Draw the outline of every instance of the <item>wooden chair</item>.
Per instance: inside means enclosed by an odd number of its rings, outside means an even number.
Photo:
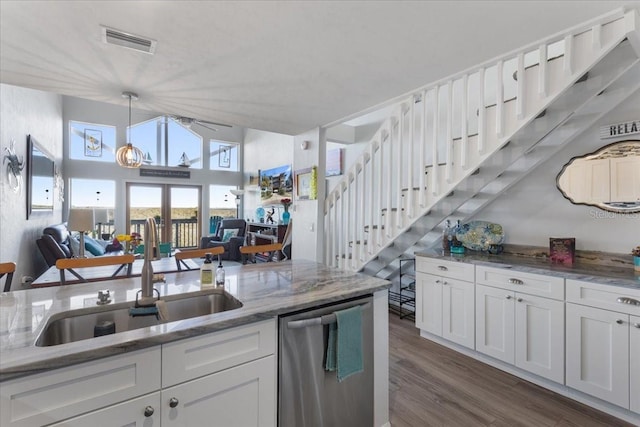
[[[11,284],[14,273],[17,265],[13,262],[8,262],[4,263],[0,263],[0,279],[6,274],[7,276],[5,280],[5,284],[3,292],[9,292],[11,288]]]
[[[224,251],[224,247],[220,246],[218,247],[211,247],[203,249],[187,250],[176,252],[174,256],[176,260],[176,263],[178,271],[182,271],[182,265],[188,270],[193,270],[183,261],[186,259],[202,258],[208,253],[213,256],[217,255],[221,255]]]
[[[89,281],[73,269],[75,268],[86,268],[99,267],[113,265],[120,265],[110,276],[112,278],[118,275],[122,269],[126,267],[126,276],[130,278],[132,270],[132,265],[135,258],[133,254],[125,254],[127,255],[107,256],[103,256],[91,258],[78,258],[60,259],[56,261],[56,267],[60,273],[60,281],[62,285],[66,284],[65,275],[65,270],[67,270],[82,282],[85,283]]]
[[[272,244],[255,245],[251,245],[241,246],[239,250],[241,254],[243,264],[246,264],[249,258],[249,255],[255,256],[256,254],[263,253],[268,253],[267,262],[271,262],[273,259],[276,252],[282,250],[282,243],[270,243]]]

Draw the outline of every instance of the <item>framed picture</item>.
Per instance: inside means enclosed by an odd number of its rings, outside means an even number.
[[[340,148],[335,148],[337,149],[328,150],[326,156],[326,177],[342,175],[342,154],[343,150]]]
[[[317,196],[316,182],[317,178],[317,170],[315,166],[311,168],[302,169],[295,172],[295,195],[298,200],[315,200]]]
[[[224,168],[230,168],[231,148],[233,147],[229,146],[220,145],[219,150],[219,159],[218,166]]]
[[[291,164],[282,166],[266,170],[259,171],[259,182],[261,194],[261,201],[263,205],[276,204],[283,198],[292,198],[293,182],[291,171]]]
[[[88,129],[84,129],[84,155],[87,157],[102,157],[102,131],[98,130]]]

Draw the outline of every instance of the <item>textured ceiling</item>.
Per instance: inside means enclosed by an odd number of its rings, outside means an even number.
[[[115,104],[127,105],[120,95],[126,89],[140,94],[135,108],[294,135],[342,119],[396,96],[625,5],[638,6],[639,2],[598,1],[422,1],[326,1],[0,1],[0,82]],[[156,54],[150,55],[101,43],[100,25],[103,25],[157,40]]]

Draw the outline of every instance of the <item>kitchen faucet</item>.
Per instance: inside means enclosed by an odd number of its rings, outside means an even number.
[[[154,288],[153,287],[153,275],[154,277],[153,267],[151,261],[158,259],[159,249],[157,226],[154,218],[147,218],[144,227],[144,237],[145,241],[144,246],[144,260],[141,277],[141,298],[136,302],[141,306],[150,306],[155,304],[155,300],[153,297]]]

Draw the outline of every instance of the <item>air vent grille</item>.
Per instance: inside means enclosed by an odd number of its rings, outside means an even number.
[[[104,43],[111,44],[139,51],[152,54],[155,52],[156,42],[157,41],[140,36],[106,27],[102,27],[102,38]]]

